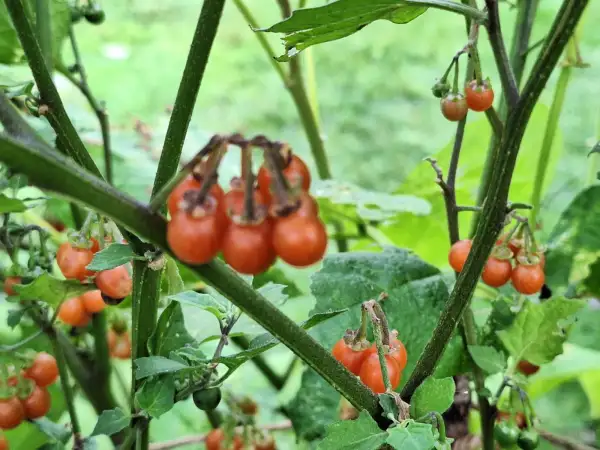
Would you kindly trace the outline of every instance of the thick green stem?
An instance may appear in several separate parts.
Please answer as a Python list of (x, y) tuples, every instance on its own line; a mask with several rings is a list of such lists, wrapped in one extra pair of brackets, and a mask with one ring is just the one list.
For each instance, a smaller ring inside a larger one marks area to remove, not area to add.
[(95, 366), (94, 375), (100, 383), (105, 383), (110, 387), (110, 376), (111, 368), (107, 338), (107, 327), (106, 312), (101, 312), (93, 316), (92, 323), (92, 334), (94, 338), (94, 356)]
[[(109, 217), (162, 249), (167, 250), (166, 233), (166, 222), (160, 215), (150, 212), (145, 205), (140, 204), (84, 170), (62, 155), (24, 146), (19, 142), (5, 136), (0, 136), (0, 160), (17, 172), (27, 174), (32, 182), (40, 187), (53, 191), (86, 204), (105, 216)], [(296, 354), (359, 409), (364, 409), (375, 415), (379, 409), (377, 397), (332, 357), (329, 351), (321, 346), (308, 334), (222, 263), (218, 259), (208, 264), (194, 267), (192, 269), (230, 300), (251, 318), (276, 337)]]
[(462, 272), (460, 273), (431, 338), (425, 347), (408, 382), (403, 389), (403, 396), (409, 398), (417, 387), (427, 376), (431, 375), (468, 303), (476, 287), (479, 277), (504, 222), (509, 189), (520, 145), (528, 122), (534, 107), (569, 38), (572, 34), (587, 4), (587, 0), (565, 0), (553, 24), (547, 40), (532, 71), (532, 75), (525, 86), (521, 99), (509, 116), (494, 166), (489, 191), (473, 241), (473, 246)]
[(551, 152), (560, 116), (564, 103), (566, 92), (572, 71), (572, 67), (565, 65), (561, 70), (546, 124), (546, 128), (544, 137), (538, 158), (536, 173), (531, 200), (532, 209), (531, 209), (529, 222), (534, 230), (536, 229), (542, 194), (544, 181), (548, 166)]
[[(520, 86), (523, 76), (528, 53), (528, 48), (533, 24), (537, 10), (539, 0), (520, 0), (518, 4), (518, 10), (510, 55), (510, 65), (512, 66), (517, 86)], [(500, 140), (500, 136), (496, 134), (492, 134), (484, 166), (477, 197), (476, 205), (482, 205), (488, 191), (497, 148)], [(506, 96), (501, 96), (498, 108), (498, 115), (501, 120), (505, 120), (507, 113), (507, 109)], [(475, 213), (473, 217), (470, 236), (474, 234), (479, 218), (479, 213)]]
[(162, 152), (154, 182), (152, 197), (156, 194), (178, 170), (182, 149), (210, 53), (217, 31), (224, 6), (225, 0), (205, 0), (202, 7), (190, 48), (166, 134)]
[(99, 171), (85, 147), (67, 114), (58, 92), (46, 65), (42, 51), (27, 17), (21, 0), (4, 0), (26, 56), (41, 97), (41, 105), (48, 106), (47, 118), (57, 134), (59, 140), (69, 156), (96, 176), (101, 176)]
[[(148, 349), (148, 343), (156, 325), (157, 318), (158, 304), (160, 297), (161, 270), (152, 270), (146, 261), (133, 261), (132, 320), (132, 360), (149, 356)], [(149, 441), (149, 423), (148, 426), (138, 429), (136, 438), (137, 448), (143, 450), (147, 450)], [(134, 368), (132, 364), (132, 385), (131, 400), (142, 384), (142, 380), (136, 380)], [(134, 409), (134, 403), (132, 400), (132, 413), (138, 412)]]
[(52, 2), (47, 0), (36, 0), (35, 6), (36, 8), (36, 29), (38, 41), (48, 70), (51, 74), (53, 71), (53, 59), (51, 17)]
[(57, 339), (52, 339), (54, 353), (59, 371), (61, 387), (62, 389), (70, 419), (74, 440), (74, 447), (78, 449), (81, 444), (81, 430), (74, 403), (74, 397), (69, 380), (69, 376), (65, 359), (62, 348)]

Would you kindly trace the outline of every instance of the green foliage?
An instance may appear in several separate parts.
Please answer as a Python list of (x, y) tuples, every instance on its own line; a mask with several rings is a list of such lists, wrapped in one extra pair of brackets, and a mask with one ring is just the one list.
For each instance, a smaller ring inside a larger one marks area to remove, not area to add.
[(572, 274), (578, 268), (577, 261), (592, 263), (598, 258), (594, 255), (600, 251), (600, 234), (598, 225), (600, 221), (600, 186), (591, 186), (578, 194), (564, 211), (548, 238), (548, 250), (545, 268), (549, 285), (555, 289), (567, 286), (571, 280)]
[[(446, 285), (438, 269), (424, 262), (408, 251), (394, 248), (386, 248), (382, 253), (348, 253), (329, 256), (325, 259), (322, 269), (313, 275), (311, 289), (317, 303), (311, 313), (316, 313), (330, 309), (349, 308), (347, 313), (329, 321), (327, 327), (317, 329), (312, 335), (326, 348), (332, 348), (334, 344), (344, 333), (347, 328), (358, 328), (360, 321), (362, 302), (379, 296), (383, 291), (389, 295), (381, 304), (390, 324), (390, 329), (397, 329), (401, 340), (407, 348), (408, 362), (402, 376), (402, 382), (406, 382), (437, 321), (448, 294)], [(311, 439), (324, 433), (325, 426), (336, 420), (339, 393), (308, 369), (303, 375), (302, 384), (296, 396), (287, 409), (296, 431), (300, 436)], [(455, 352), (454, 357), (460, 358), (460, 352)], [(454, 365), (447, 362), (447, 368)]]
[(165, 265), (164, 278), (167, 283), (167, 295), (172, 295), (181, 293), (185, 290), (184, 283), (179, 271), (177, 263), (172, 257), (165, 255), (166, 261)]
[(15, 285), (15, 289), (18, 293), (21, 299), (26, 300), (34, 300), (41, 301), (55, 307), (65, 300), (69, 298), (78, 296), (92, 289), (92, 285), (85, 285), (76, 280), (60, 280), (47, 273), (43, 273), (27, 285)]
[(410, 22), (425, 12), (428, 6), (452, 10), (466, 14), (475, 15), (480, 19), (484, 18), (479, 12), (472, 8), (446, 0), (406, 0), (400, 4), (397, 0), (338, 0), (319, 7), (296, 10), (290, 17), (270, 27), (259, 31), (284, 33), (285, 54), (277, 59), (281, 61), (287, 61), (301, 51), (313, 45), (340, 39), (355, 33), (376, 20), (388, 20), (397, 24), (402, 24)]
[(540, 365), (550, 361), (562, 352), (562, 346), (566, 338), (566, 331), (570, 326), (567, 320), (584, 306), (585, 302), (557, 297), (540, 304), (535, 304), (527, 300), (510, 328), (496, 332), (500, 339), (512, 356), (519, 360), (524, 359), (534, 364)]
[(478, 346), (472, 345), (467, 347), (470, 354), (474, 361), (481, 369), (490, 374), (501, 372), (506, 368), (506, 358), (504, 354), (493, 347), (489, 346)]
[(411, 421), (407, 421), (405, 424), (389, 429), (389, 436), (386, 442), (395, 449), (410, 450), (429, 450), (433, 448), (435, 443), (434, 437), (431, 425)]
[[(13, 26), (3, 1), (0, 5), (0, 34), (3, 38), (0, 42), (0, 63), (5, 64), (12, 64), (20, 62), (22, 50), (15, 30)], [(50, 10), (51, 14), (52, 46), (55, 61), (60, 61), (61, 55), (62, 43), (68, 34), (68, 30), (71, 20), (69, 2), (62, 0), (51, 0)], [(33, 27), (35, 24), (35, 0), (24, 0), (25, 9), (28, 13), (28, 17)]]
[(417, 419), (431, 412), (436, 412), (443, 413), (451, 406), (454, 400), (455, 386), (454, 380), (450, 377), (441, 379), (436, 379), (432, 377), (428, 377), (423, 382), (415, 391), (411, 399), (410, 408), (410, 414), (412, 418)]
[(144, 260), (144, 258), (137, 255), (134, 252), (128, 244), (114, 243), (95, 254), (90, 264), (88, 264), (87, 269), (95, 271), (108, 270), (130, 262), (135, 259)]
[(110, 436), (119, 432), (128, 427), (131, 421), (131, 417), (120, 408), (116, 408), (111, 410), (106, 410), (101, 413), (93, 430), (91, 436), (105, 435)]
[(225, 298), (219, 295), (205, 294), (201, 294), (194, 291), (185, 291), (168, 297), (169, 299), (183, 304), (197, 307), (207, 311), (214, 315), (219, 320), (223, 320), (226, 316), (227, 312), (230, 308), (229, 304)]
[(21, 200), (14, 198), (10, 198), (3, 194), (0, 194), (0, 214), (11, 213), (16, 213), (25, 211), (27, 209), (27, 205)]
[(193, 345), (197, 343), (190, 335), (185, 327), (184, 318), (182, 313), (181, 306), (178, 302), (172, 302), (161, 314), (159, 318), (154, 332), (149, 342), (148, 348), (151, 355), (168, 357), (171, 353), (189, 345)]
[(380, 429), (376, 423), (367, 412), (363, 411), (355, 421), (343, 421), (332, 424), (327, 429), (327, 435), (319, 444), (317, 450), (348, 450), (352, 449), (361, 450), (377, 450), (382, 444), (386, 442), (387, 432)]
[(137, 380), (143, 379), (151, 376), (188, 370), (195, 368), (178, 361), (173, 360), (160, 356), (154, 356), (150, 357), (144, 357), (136, 359), (134, 363), (136, 368), (135, 375)]
[(135, 395), (135, 400), (138, 406), (144, 410), (150, 416), (156, 418), (171, 410), (175, 402), (175, 382), (173, 376), (169, 375), (164, 375), (147, 379)]

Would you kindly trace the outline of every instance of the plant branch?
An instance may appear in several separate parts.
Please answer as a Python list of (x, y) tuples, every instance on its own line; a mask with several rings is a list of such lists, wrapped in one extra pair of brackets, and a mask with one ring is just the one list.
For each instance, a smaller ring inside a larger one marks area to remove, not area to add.
[(94, 315), (92, 319), (92, 334), (94, 338), (94, 360), (95, 364), (94, 369), (94, 376), (98, 383), (104, 383), (110, 386), (110, 376), (111, 368), (107, 338), (107, 327), (106, 312), (101, 312)]
[[(90, 174), (60, 154), (44, 152), (34, 148), (25, 147), (10, 137), (0, 136), (0, 160), (16, 171), (28, 175), (35, 185), (77, 200), (119, 223), (162, 249), (167, 250), (165, 219), (131, 198)], [(376, 396), (332, 357), (329, 351), (321, 346), (307, 333), (221, 262), (215, 260), (209, 264), (191, 267), (194, 271), (258, 323), (281, 341), (359, 409), (364, 409), (374, 415), (380, 410)]]
[(202, 7), (192, 41), (168, 126), (154, 182), (152, 196), (156, 195), (161, 189), (178, 170), (181, 153), (205, 70), (221, 17), (224, 6), (226, 0), (205, 0)]
[(443, 311), (431, 338), (425, 347), (408, 382), (403, 389), (402, 396), (409, 399), (417, 386), (432, 373), (476, 287), (479, 277), (504, 222), (509, 188), (519, 149), (528, 120), (539, 97), (569, 38), (572, 34), (587, 4), (587, 0), (565, 0), (556, 16), (549, 38), (534, 67), (533, 74), (523, 90), (523, 95), (508, 117), (506, 128), (493, 169), (489, 191), (474, 238), (473, 245), (463, 270), (460, 274)]
[(72, 23), (69, 27), (69, 36), (75, 61), (75, 66), (80, 76), (80, 81), (66, 68), (59, 66), (58, 70), (74, 84), (81, 92), (85, 97), (96, 116), (100, 125), (103, 145), (104, 160), (105, 168), (105, 178), (109, 184), (113, 184), (112, 156), (112, 152), (110, 130), (109, 117), (105, 106), (97, 100), (93, 94), (89, 85), (87, 74), (77, 42)]
[(19, 38), (22, 47), (26, 56), (41, 97), (41, 104), (48, 107), (46, 117), (57, 134), (59, 140), (69, 156), (96, 176), (101, 176), (99, 171), (85, 147), (67, 114), (58, 92), (46, 65), (42, 51), (33, 31), (32, 27), (25, 13), (22, 0), (4, 0)]
[(36, 0), (35, 6), (36, 12), (36, 29), (38, 42), (40, 43), (41, 52), (45, 61), (47, 69), (51, 74), (53, 71), (53, 58), (52, 39), (51, 14), (52, 2), (45, 0)]
[(560, 436), (543, 429), (536, 428), (536, 430), (542, 438), (550, 443), (563, 448), (567, 450), (598, 450), (594, 447), (580, 443), (568, 438)]
[(500, 77), (503, 89), (502, 90), (508, 104), (511, 109), (516, 105), (519, 99), (519, 91), (516, 79), (509, 61), (502, 34), (498, 6), (498, 0), (485, 0), (488, 11), (488, 16), (487, 29), (490, 42), (496, 62)]
[(81, 430), (74, 403), (74, 395), (69, 382), (69, 376), (65, 359), (61, 345), (57, 339), (53, 339), (52, 341), (54, 353), (59, 371), (61, 387), (64, 395), (67, 408), (69, 414), (74, 441), (73, 448), (80, 448), (82, 444), (81, 435)]
[[(202, 435), (184, 437), (169, 441), (150, 445), (150, 450), (168, 450), (184, 446), (201, 443), (205, 441), (207, 434)], [(292, 426), (291, 421), (287, 420), (279, 423), (263, 426), (262, 425), (261, 430), (268, 431), (277, 431), (290, 429)], [(243, 427), (237, 427), (236, 432), (243, 432)]]
[(42, 139), (30, 125), (26, 122), (13, 104), (8, 98), (4, 92), (0, 92), (0, 121), (2, 124), (6, 133), (20, 140), (27, 145), (47, 146), (46, 142)]

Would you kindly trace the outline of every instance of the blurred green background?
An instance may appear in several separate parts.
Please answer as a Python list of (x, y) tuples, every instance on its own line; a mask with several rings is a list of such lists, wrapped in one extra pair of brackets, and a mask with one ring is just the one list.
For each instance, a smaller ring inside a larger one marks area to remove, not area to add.
[[(403, 183), (414, 169), (421, 169), (424, 157), (436, 154), (453, 139), (455, 125), (443, 120), (430, 87), (442, 75), (453, 54), (465, 44), (464, 19), (459, 16), (431, 10), (410, 24), (399, 26), (381, 20), (348, 38), (311, 49), (322, 129), (334, 177), (372, 189), (420, 194)], [(102, 4), (107, 16), (106, 23), (98, 27), (82, 22), (75, 27), (92, 90), (97, 98), (106, 101), (111, 119), (115, 152), (123, 163), (116, 164), (118, 186), (142, 199), (147, 199), (169, 117), (201, 4), (199, 0), (104, 0)], [(248, 134), (260, 133), (289, 143), (312, 165), (309, 148), (293, 103), (259, 44), (232, 2), (228, 2), (211, 55), (184, 149), (185, 158), (189, 158), (215, 133), (241, 132)], [(560, 123), (561, 132), (554, 150), (559, 159), (549, 180), (541, 218), (547, 230), (578, 191), (594, 178), (593, 161), (586, 156), (600, 134), (600, 82), (600, 34), (593, 29), (600, 20), (600, 2), (590, 2), (580, 40), (582, 58), (592, 66), (584, 70), (574, 69)], [(577, 437), (583, 425), (592, 420), (587, 398), (580, 384), (574, 380), (540, 399), (540, 415), (548, 429)], [(272, 410), (291, 396), (299, 377), (278, 398), (250, 363), (232, 377), (226, 386), (238, 393), (252, 393), (261, 405), (260, 423), (272, 423), (285, 418)], [(203, 415), (188, 401), (176, 405), (175, 410), (152, 424), (153, 442), (201, 432), (210, 428)], [(64, 78), (57, 74), (57, 83), (74, 121), (89, 143), (99, 143), (98, 125), (83, 96)], [(543, 38), (561, 2), (557, 0), (541, 0), (531, 42)], [(246, 0), (261, 26), (271, 25), (280, 19), (276, 1)], [(599, 315), (591, 315), (579, 323), (573, 343), (600, 350), (597, 332), (591, 324)], [(480, 45), (484, 75), (490, 77), (498, 93), (500, 84), (484, 33)], [(282, 307), (294, 319), (302, 320), (312, 306), (312, 299), (302, 295)], [(266, 355), (269, 361), (282, 370), (292, 358), (288, 351), (279, 347)], [(515, 13), (506, 2), (501, 5), (504, 35), (510, 40)], [(470, 145), (483, 156), (487, 151), (488, 139), (472, 132)], [(546, 122), (541, 118), (528, 131), (533, 142), (541, 142)], [(550, 106), (558, 71), (555, 71), (540, 103)], [(278, 433), (279, 448), (292, 448), (294, 443), (292, 433)], [(83, 424), (88, 433), (96, 422), (91, 410), (80, 401), (78, 407), (89, 409)], [(310, 272), (292, 271), (304, 289)], [(267, 35), (277, 52), (284, 52), (277, 36)], [(128, 365), (117, 365), (121, 377), (128, 377)], [(67, 44), (63, 56), (68, 65), (72, 58)], [(513, 190), (513, 201), (530, 201)], [(228, 160), (231, 175), (238, 161)], [(522, 149), (536, 156), (539, 148)], [(471, 115), (470, 122), (482, 121), (481, 116)], [(447, 235), (435, 236), (446, 245)], [(432, 249), (439, 252), (443, 264), (445, 250)], [(529, 167), (530, 183), (533, 179), (533, 166)], [(561, 415), (553, 414), (560, 403)], [(567, 394), (569, 402), (560, 401)]]

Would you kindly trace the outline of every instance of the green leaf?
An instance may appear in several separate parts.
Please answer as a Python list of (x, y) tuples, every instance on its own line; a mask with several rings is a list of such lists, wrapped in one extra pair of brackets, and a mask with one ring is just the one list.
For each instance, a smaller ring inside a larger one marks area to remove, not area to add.
[(327, 429), (327, 433), (323, 441), (319, 443), (317, 450), (375, 450), (379, 449), (381, 445), (385, 443), (388, 436), (387, 432), (380, 429), (377, 424), (366, 411), (362, 411), (356, 420), (348, 421), (341, 421), (330, 425)]
[(292, 298), (302, 295), (303, 293), (292, 278), (288, 277), (284, 271), (277, 267), (271, 267), (269, 270), (253, 277), (252, 284), (254, 288), (259, 288), (270, 283), (286, 286), (284, 290), (287, 297)]
[(171, 302), (167, 308), (161, 313), (156, 327), (149, 341), (149, 350), (151, 355), (168, 357), (171, 352), (178, 350), (186, 346), (197, 344), (194, 338), (190, 335), (185, 327), (184, 319), (180, 303), (176, 302)]
[[(0, 34), (2, 38), (0, 41), (0, 64), (13, 64), (21, 61), (22, 57), (22, 50), (18, 38), (7, 11), (4, 2), (0, 2)], [(60, 56), (62, 48), (62, 43), (68, 34), (68, 28), (71, 22), (71, 18), (69, 2), (64, 0), (50, 0), (51, 4), (52, 47), (55, 61), (60, 61)], [(35, 0), (28, 0), (25, 6), (26, 11), (35, 11)], [(30, 21), (35, 30), (35, 16), (29, 16)]]
[(410, 450), (431, 450), (434, 446), (435, 442), (431, 425), (427, 424), (410, 421), (408, 421), (400, 425), (389, 429), (388, 430), (388, 436), (386, 443), (390, 445), (395, 449)]
[(98, 418), (97, 422), (91, 434), (91, 436), (105, 435), (110, 436), (119, 432), (126, 428), (130, 425), (131, 419), (130, 415), (125, 413), (122, 409), (117, 407), (117, 408), (110, 410), (104, 410)]
[(468, 349), (474, 361), (481, 369), (490, 374), (501, 372), (506, 368), (506, 358), (503, 353), (490, 346), (476, 346), (470, 345)]
[(589, 266), (589, 273), (587, 277), (583, 280), (583, 284), (587, 292), (597, 298), (600, 297), (600, 259), (598, 259)]
[(423, 382), (415, 391), (411, 399), (410, 408), (410, 414), (414, 419), (419, 418), (430, 412), (436, 412), (443, 413), (451, 406), (454, 400), (455, 388), (454, 380), (450, 377), (441, 379), (436, 379), (432, 377), (428, 377)]
[(8, 311), (7, 318), (6, 322), (8, 326), (12, 329), (19, 325), (25, 313), (25, 309), (12, 309)]
[(160, 356), (153, 356), (151, 357), (147, 357), (139, 358), (134, 361), (136, 368), (135, 374), (137, 380), (143, 379), (150, 376), (176, 372), (183, 370), (191, 369), (191, 367), (179, 362)]
[(3, 194), (0, 194), (0, 214), (11, 213), (18, 213), (27, 210), (27, 206), (22, 200), (14, 198), (10, 198)]
[(326, 198), (331, 204), (330, 208), (335, 209), (337, 205), (345, 206), (344, 215), (354, 217), (358, 220), (371, 221), (383, 221), (395, 216), (399, 213), (408, 213), (418, 215), (428, 215), (431, 211), (431, 206), (428, 201), (412, 195), (391, 194), (366, 190), (351, 183), (331, 180), (315, 181), (314, 196), (321, 201)]
[(138, 392), (136, 392), (135, 399), (138, 405), (152, 417), (157, 418), (172, 409), (174, 405), (175, 391), (175, 385), (173, 376), (168, 375), (164, 375), (159, 377), (154, 377), (146, 380)]
[(193, 292), (195, 291), (186, 291), (174, 295), (170, 295), (167, 299), (176, 301), (180, 303), (193, 306), (198, 307), (211, 313), (219, 320), (224, 319), (229, 308), (229, 302), (223, 297), (215, 295)]
[[(443, 277), (437, 268), (426, 263), (409, 251), (393, 248), (386, 248), (381, 253), (365, 252), (330, 255), (325, 259), (321, 270), (312, 276), (311, 290), (316, 300), (312, 314), (332, 309), (349, 308), (348, 312), (328, 321), (327, 326), (317, 328), (311, 334), (324, 348), (331, 348), (348, 328), (357, 328), (360, 323), (362, 302), (377, 297), (384, 291), (389, 295), (381, 304), (391, 328), (399, 331), (399, 338), (407, 349), (408, 361), (402, 375), (402, 382), (406, 383), (414, 369), (417, 360), (437, 323), (441, 311), (448, 297), (448, 289)], [(291, 418), (298, 436), (311, 440), (323, 435), (326, 425), (337, 420), (337, 406), (340, 395), (310, 369), (303, 374), (301, 386), (295, 398), (286, 409)], [(451, 353), (460, 359), (461, 351)], [(455, 366), (449, 360), (445, 366), (450, 367)]]
[(33, 281), (26, 285), (15, 285), (15, 289), (18, 293), (22, 300), (38, 300), (46, 303), (52, 306), (56, 306), (66, 299), (78, 296), (92, 289), (93, 285), (85, 285), (77, 280), (60, 280), (47, 273), (43, 273)]
[(62, 443), (66, 443), (70, 439), (71, 435), (70, 430), (63, 425), (54, 422), (45, 417), (41, 418), (33, 421), (34, 425), (42, 432), (49, 437), (53, 439)]
[(557, 297), (540, 304), (535, 304), (527, 300), (511, 326), (512, 327), (496, 332), (508, 351), (517, 359), (524, 359), (534, 364), (541, 365), (550, 361), (563, 352), (562, 346), (566, 338), (566, 331), (570, 325), (565, 323), (567, 319), (578, 311), (586, 304), (582, 301)]
[(164, 276), (165, 276), (168, 284), (168, 295), (173, 295), (181, 293), (185, 290), (184, 283), (180, 274), (178, 266), (176, 261), (171, 257), (165, 254), (166, 262)]
[(128, 244), (114, 243), (95, 254), (90, 264), (88, 264), (87, 269), (95, 271), (109, 270), (127, 263), (135, 259), (138, 260), (142, 260), (145, 258), (135, 254), (134, 252)]
[(566, 287), (569, 283), (571, 274), (578, 260), (586, 261), (583, 257), (586, 253), (593, 254), (592, 261), (596, 260), (595, 253), (600, 251), (600, 185), (591, 186), (579, 193), (562, 213), (560, 218), (553, 229), (548, 238), (545, 270), (547, 283), (555, 290), (559, 287)]
[(597, 371), (584, 373), (579, 376), (579, 381), (588, 399), (590, 406), (590, 415), (592, 419), (600, 419), (600, 391), (597, 386), (600, 386), (600, 370)]
[[(254, 357), (276, 346), (279, 342), (274, 336), (269, 333), (265, 333), (256, 337), (251, 341), (248, 349), (238, 353), (219, 358), (219, 362), (225, 365), (231, 369), (235, 369), (245, 362)], [(304, 329), (309, 329), (323, 322), (333, 318), (347, 311), (345, 308), (341, 310), (333, 310), (320, 313), (312, 314), (307, 320), (299, 325)]]
[(590, 151), (588, 154), (588, 156), (589, 156), (594, 153), (600, 153), (600, 142), (599, 140)]
[(374, 21), (384, 19), (399, 24), (408, 23), (424, 13), (428, 7), (433, 7), (455, 11), (481, 20), (486, 16), (473, 8), (448, 0), (338, 0), (319, 7), (296, 10), (290, 17), (268, 28), (258, 31), (285, 33), (283, 40), (285, 44), (286, 53), (277, 60), (282, 61), (287, 61), (301, 51), (313, 45), (331, 41), (348, 36), (360, 30)]

